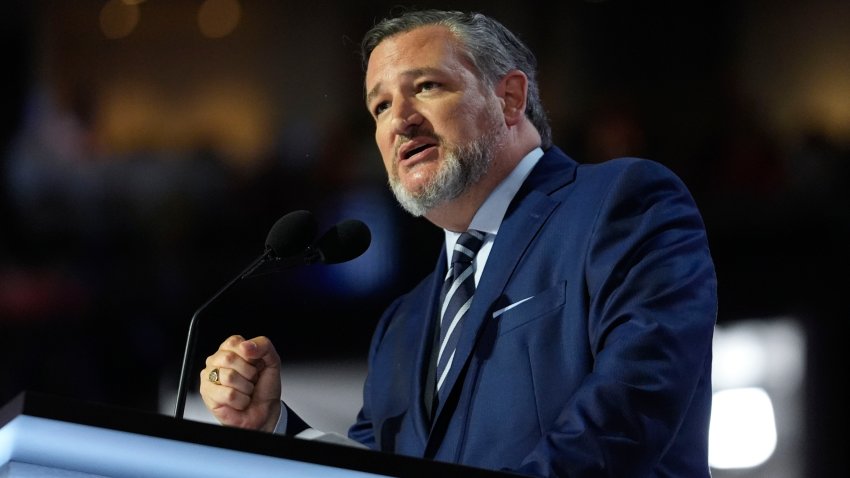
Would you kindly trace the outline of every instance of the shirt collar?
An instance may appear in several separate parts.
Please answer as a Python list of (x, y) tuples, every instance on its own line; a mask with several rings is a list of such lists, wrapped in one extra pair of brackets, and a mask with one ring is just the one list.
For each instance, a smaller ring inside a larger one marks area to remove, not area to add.
[[(538, 147), (526, 154), (509, 175), (494, 189), (475, 214), (468, 229), (475, 229), (493, 235), (497, 234), (502, 221), (509, 205), (525, 180), (533, 168), (542, 156), (544, 151)], [(452, 250), (460, 233), (445, 230), (447, 250)]]

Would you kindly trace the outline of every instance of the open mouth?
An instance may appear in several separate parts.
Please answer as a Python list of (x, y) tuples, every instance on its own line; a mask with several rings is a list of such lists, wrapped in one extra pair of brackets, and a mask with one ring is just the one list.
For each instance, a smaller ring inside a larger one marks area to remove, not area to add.
[(424, 144), (419, 146), (418, 146), (404, 152), (402, 156), (403, 159), (408, 159), (416, 154), (434, 146), (433, 144)]

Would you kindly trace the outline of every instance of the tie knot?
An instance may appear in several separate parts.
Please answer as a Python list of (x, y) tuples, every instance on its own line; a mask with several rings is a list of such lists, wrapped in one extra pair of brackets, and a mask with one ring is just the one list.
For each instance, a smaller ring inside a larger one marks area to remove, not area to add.
[(452, 258), (452, 264), (459, 263), (470, 263), (474, 258), (481, 246), (482, 246), (485, 234), (476, 230), (470, 230), (461, 234), (455, 245)]

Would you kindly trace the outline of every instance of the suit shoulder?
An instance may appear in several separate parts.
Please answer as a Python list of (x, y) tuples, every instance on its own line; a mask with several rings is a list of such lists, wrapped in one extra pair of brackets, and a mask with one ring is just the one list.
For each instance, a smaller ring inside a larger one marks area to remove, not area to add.
[(578, 166), (582, 169), (589, 170), (601, 173), (610, 174), (645, 171), (650, 174), (677, 176), (668, 166), (651, 159), (639, 157), (619, 157), (598, 163), (582, 163)]
[(669, 184), (675, 184), (677, 188), (688, 189), (682, 180), (675, 172), (665, 165), (657, 161), (639, 157), (621, 157), (598, 163), (585, 163), (580, 165), (577, 173), (579, 177), (583, 176), (587, 179), (607, 183), (621, 183), (635, 186), (642, 184), (657, 184), (661, 182)]

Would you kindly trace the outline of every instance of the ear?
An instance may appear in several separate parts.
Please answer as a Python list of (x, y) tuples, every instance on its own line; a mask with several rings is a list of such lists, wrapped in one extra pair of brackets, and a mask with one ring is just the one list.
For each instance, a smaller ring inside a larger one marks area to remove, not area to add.
[(502, 101), (502, 109), (507, 126), (513, 126), (517, 124), (524, 118), (527, 98), (527, 86), (528, 80), (526, 75), (521, 70), (511, 70), (503, 76), (496, 88), (496, 92)]

